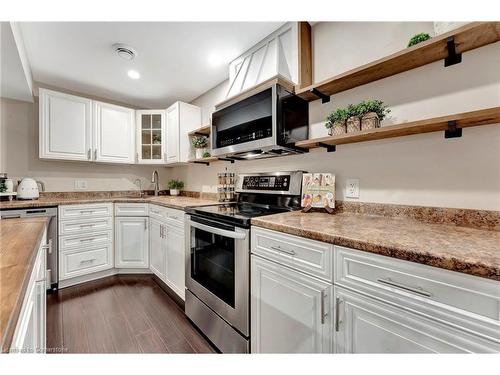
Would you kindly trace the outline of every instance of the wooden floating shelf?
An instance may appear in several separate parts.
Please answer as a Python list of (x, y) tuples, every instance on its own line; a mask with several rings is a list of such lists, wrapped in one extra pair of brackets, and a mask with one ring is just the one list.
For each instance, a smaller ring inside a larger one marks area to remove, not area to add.
[[(296, 89), (296, 94), (307, 101), (313, 101), (324, 97), (325, 103), (331, 95), (419, 67), (437, 61), (445, 59), (450, 55), (449, 48), (451, 44), (454, 48), (457, 59), (461, 61), (461, 56), (457, 56), (463, 52), (475, 49), (500, 40), (500, 22), (473, 22), (444, 34), (432, 38), (427, 41), (423, 42), (367, 64), (348, 71), (318, 83), (304, 88)], [(460, 61), (453, 60), (447, 65), (451, 65)]]
[(440, 131), (449, 131), (453, 131), (454, 127), (458, 129), (490, 124), (500, 123), (500, 106), (491, 108), (445, 116), (410, 122), (394, 125), (383, 126), (379, 128), (338, 135), (319, 138), (296, 142), (296, 146), (309, 149), (322, 147), (370, 141), (412, 135)]
[(195, 159), (191, 159), (187, 162), (192, 163), (198, 163), (196, 162), (203, 163), (207, 163), (211, 162), (218, 161), (218, 158), (216, 157), (205, 157), (207, 158)]
[(205, 125), (201, 127), (192, 131), (188, 132), (188, 135), (191, 136), (198, 135), (202, 135), (209, 136), (211, 131), (211, 126), (209, 125)]

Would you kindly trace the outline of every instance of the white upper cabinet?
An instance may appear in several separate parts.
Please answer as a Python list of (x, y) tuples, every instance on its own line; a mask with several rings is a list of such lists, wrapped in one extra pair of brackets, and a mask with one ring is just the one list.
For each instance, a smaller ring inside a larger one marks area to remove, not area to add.
[(92, 159), (92, 100), (72, 95), (57, 92), (40, 88), (39, 91), (39, 158), (67, 160), (88, 161)]
[[(309, 38), (306, 46), (310, 45), (310, 29), (309, 25), (303, 25), (298, 22), (289, 22), (261, 41), (242, 55), (231, 62), (229, 66), (229, 87), (226, 98), (230, 98), (267, 80), (278, 75), (295, 84), (299, 84), (302, 78), (299, 71), (299, 61), (303, 54), (299, 49), (300, 40), (303, 38), (305, 44), (307, 34)], [(301, 33), (301, 28), (305, 28), (309, 31), (305, 33)], [(311, 52), (308, 48), (307, 52)]]
[(134, 151), (135, 147), (135, 129), (134, 122), (135, 118), (133, 109), (123, 107), (101, 102), (93, 101), (94, 129), (94, 156), (93, 160), (98, 162), (121, 163), (134, 163), (135, 155)]
[(166, 110), (166, 142), (167, 146), (166, 155), (166, 164), (179, 163), (184, 163), (188, 161), (190, 153), (190, 141), (187, 133), (200, 127), (201, 125), (201, 108), (193, 105), (182, 102), (176, 102)]
[(133, 109), (127, 108), (41, 88), (39, 92), (39, 157), (46, 159), (89, 161), (112, 163), (135, 163), (135, 113)]
[(136, 148), (136, 161), (141, 164), (161, 164), (165, 162), (166, 155), (165, 130), (165, 110), (136, 110)]

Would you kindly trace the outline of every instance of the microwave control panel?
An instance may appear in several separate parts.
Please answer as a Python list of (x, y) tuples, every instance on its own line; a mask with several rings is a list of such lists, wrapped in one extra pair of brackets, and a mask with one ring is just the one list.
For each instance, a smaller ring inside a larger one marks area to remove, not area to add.
[(268, 176), (264, 176), (246, 176), (243, 178), (242, 187), (243, 190), (253, 190), (288, 191), (290, 186), (290, 175)]

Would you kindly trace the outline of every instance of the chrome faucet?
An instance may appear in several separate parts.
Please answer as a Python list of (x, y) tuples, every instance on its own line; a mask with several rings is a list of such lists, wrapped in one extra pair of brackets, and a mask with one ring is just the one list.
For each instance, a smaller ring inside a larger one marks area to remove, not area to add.
[(152, 175), (152, 179), (151, 181), (154, 185), (154, 195), (157, 196), (159, 195), (159, 185), (158, 178), (159, 180), (158, 173), (155, 169)]

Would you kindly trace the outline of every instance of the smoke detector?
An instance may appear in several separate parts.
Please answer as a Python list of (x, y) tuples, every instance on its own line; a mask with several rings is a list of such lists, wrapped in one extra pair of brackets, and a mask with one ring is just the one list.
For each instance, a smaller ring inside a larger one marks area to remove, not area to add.
[(122, 58), (130, 61), (134, 59), (137, 55), (137, 53), (135, 49), (127, 45), (119, 43), (117, 43), (112, 46), (117, 55)]

